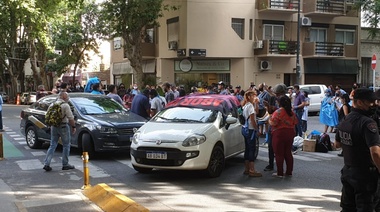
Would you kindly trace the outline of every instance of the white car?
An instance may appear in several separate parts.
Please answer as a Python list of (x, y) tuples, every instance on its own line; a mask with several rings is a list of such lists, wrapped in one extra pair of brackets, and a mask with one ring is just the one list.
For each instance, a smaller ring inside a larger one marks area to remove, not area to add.
[[(221, 173), (224, 167), (225, 159), (243, 153), (245, 148), (244, 139), (241, 133), (242, 126), (238, 120), (238, 115), (237, 110), (239, 103), (236, 97), (227, 95), (190, 95), (176, 100), (167, 105), (165, 109), (156, 114), (152, 119), (136, 131), (132, 139), (131, 150), (131, 159), (134, 169), (139, 172), (149, 172), (153, 169), (201, 170), (204, 170), (211, 177), (218, 177)], [(257, 138), (256, 143), (256, 157), (257, 157), (259, 142)]]
[(325, 85), (321, 84), (306, 84), (304, 85), (298, 85), (300, 86), (300, 90), (304, 92), (304, 91), (308, 92), (308, 96), (310, 99), (310, 104), (308, 108), (309, 113), (316, 113), (320, 111), (321, 103), (322, 101), (325, 96), (325, 91), (327, 88)]

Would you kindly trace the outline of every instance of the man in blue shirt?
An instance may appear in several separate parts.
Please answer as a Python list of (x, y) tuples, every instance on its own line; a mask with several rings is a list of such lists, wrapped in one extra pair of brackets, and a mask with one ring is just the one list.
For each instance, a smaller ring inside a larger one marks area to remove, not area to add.
[(293, 109), (298, 119), (298, 123), (296, 126), (296, 135), (303, 137), (302, 136), (302, 118), (304, 106), (306, 105), (305, 97), (302, 92), (301, 94), (300, 88), (298, 84), (296, 84), (295, 86), (294, 84), (295, 97), (293, 101)]
[(134, 97), (131, 106), (131, 112), (135, 113), (147, 119), (151, 118), (150, 117), (150, 110), (149, 95), (149, 91), (150, 90), (146, 89), (141, 93), (139, 94)]

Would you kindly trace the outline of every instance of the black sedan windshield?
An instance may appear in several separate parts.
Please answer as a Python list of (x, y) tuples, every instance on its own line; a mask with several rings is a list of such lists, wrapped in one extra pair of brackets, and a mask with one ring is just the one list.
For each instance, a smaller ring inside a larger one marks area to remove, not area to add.
[(215, 121), (218, 112), (206, 109), (195, 108), (181, 107), (173, 107), (175, 108), (170, 108), (160, 111), (155, 117), (151, 119), (151, 121), (162, 122), (176, 122), (197, 123), (210, 123)]
[(123, 106), (109, 98), (101, 98), (97, 96), (94, 95), (94, 97), (85, 97), (87, 98), (80, 97), (70, 98), (71, 102), (75, 105), (80, 112), (85, 115), (96, 115), (114, 113), (118, 113), (126, 111), (123, 107)]

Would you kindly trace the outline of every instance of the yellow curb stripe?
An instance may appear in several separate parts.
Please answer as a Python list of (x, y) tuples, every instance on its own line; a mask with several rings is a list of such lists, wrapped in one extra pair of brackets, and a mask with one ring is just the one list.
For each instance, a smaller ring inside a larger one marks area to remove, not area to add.
[(89, 199), (105, 211), (110, 212), (149, 212), (149, 209), (145, 208), (145, 207), (140, 205), (131, 199), (123, 195), (117, 191), (105, 184), (101, 183), (93, 187), (89, 187), (83, 190), (83, 194)]

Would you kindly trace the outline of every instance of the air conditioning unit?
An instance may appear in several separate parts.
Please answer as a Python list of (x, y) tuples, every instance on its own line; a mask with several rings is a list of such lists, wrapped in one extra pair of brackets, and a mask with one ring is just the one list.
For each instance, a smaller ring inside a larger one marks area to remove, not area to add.
[(272, 63), (269, 61), (260, 61), (259, 65), (259, 69), (263, 71), (270, 70), (272, 69)]
[(254, 42), (253, 45), (253, 49), (262, 49), (263, 47), (263, 40), (258, 40)]
[(307, 17), (302, 17), (301, 20), (301, 25), (304, 26), (311, 26), (312, 24), (311, 19)]
[(168, 49), (171, 50), (177, 50), (178, 46), (178, 42), (176, 41), (169, 41), (168, 45)]

